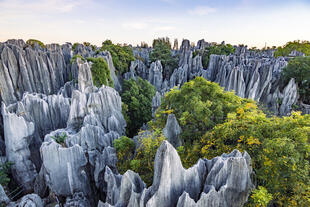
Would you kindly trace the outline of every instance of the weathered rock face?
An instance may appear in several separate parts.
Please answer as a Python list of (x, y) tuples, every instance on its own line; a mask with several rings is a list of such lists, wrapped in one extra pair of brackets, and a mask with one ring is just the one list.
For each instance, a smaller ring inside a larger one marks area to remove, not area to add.
[(163, 68), (160, 61), (156, 61), (151, 64), (148, 77), (148, 81), (153, 85), (154, 85), (157, 90), (160, 91), (161, 89), (162, 84), (163, 80), (163, 74), (162, 76), (163, 70)]
[(154, 176), (152, 186), (146, 189), (144, 184), (138, 175), (128, 170), (121, 178), (121, 185), (117, 184), (115, 177), (108, 169), (110, 180), (114, 184), (107, 187), (109, 192), (120, 192), (114, 195), (113, 201), (108, 199), (106, 204), (101, 204), (101, 206), (150, 206), (148, 207), (159, 206), (167, 207), (174, 206), (214, 206), (218, 207), (235, 206), (241, 206), (245, 203), (250, 192), (253, 187), (250, 177), (252, 172), (251, 159), (246, 152), (242, 155), (239, 151), (235, 150), (230, 154), (221, 156), (210, 160), (199, 160), (197, 164), (187, 170), (183, 168), (181, 161), (175, 149), (165, 140), (161, 145), (156, 154), (154, 169)]
[(164, 135), (171, 144), (176, 148), (182, 145), (181, 140), (179, 136), (181, 134), (182, 130), (178, 123), (178, 122), (174, 114), (169, 114), (167, 120), (165, 128), (163, 130)]
[[(276, 59), (272, 57), (268, 58), (260, 58), (248, 56), (246, 53), (241, 53), (244, 54), (239, 56), (233, 55), (228, 56), (218, 55), (211, 55), (208, 69), (205, 78), (218, 83), (227, 90), (234, 90), (237, 95), (241, 97), (253, 99), (266, 105), (275, 112), (280, 115), (286, 115), (291, 111), (291, 107), (297, 100), (297, 87), (293, 79), (282, 91), (280, 88), (280, 83), (279, 79), (281, 70), (287, 65), (287, 61), (281, 57)], [(283, 100), (281, 105), (278, 107), (279, 100)]]
[(24, 92), (36, 92), (46, 94), (55, 94), (64, 84), (68, 80), (67, 67), (68, 53), (64, 53), (60, 45), (50, 45), (45, 48), (38, 47), (32, 48), (31, 46), (27, 46), (22, 40), (11, 40), (0, 44), (0, 83), (1, 97), (4, 103), (8, 104), (16, 102), (22, 98)]

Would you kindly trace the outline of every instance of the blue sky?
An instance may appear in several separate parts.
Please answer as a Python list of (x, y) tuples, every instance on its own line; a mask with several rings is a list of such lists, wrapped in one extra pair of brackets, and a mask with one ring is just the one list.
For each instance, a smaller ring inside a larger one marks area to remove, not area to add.
[(259, 47), (277, 45), (281, 45), (290, 40), (310, 40), (310, 0), (199, 0), (83, 0), (0, 0), (0, 42), (5, 41), (10, 38), (21, 38), (25, 40), (32, 38), (38, 39), (46, 43), (82, 42), (88, 41), (99, 46), (103, 40), (110, 39), (114, 42), (123, 43), (129, 43), (135, 45), (143, 41), (150, 43), (154, 38), (167, 36), (172, 39), (177, 37), (180, 41), (184, 38), (189, 39), (194, 42), (203, 38), (207, 41), (224, 42), (235, 44), (245, 44)]

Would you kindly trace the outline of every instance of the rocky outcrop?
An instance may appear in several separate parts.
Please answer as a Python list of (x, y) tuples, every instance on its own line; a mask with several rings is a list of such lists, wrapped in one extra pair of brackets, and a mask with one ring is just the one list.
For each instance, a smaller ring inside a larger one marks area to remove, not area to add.
[(164, 135), (171, 144), (176, 148), (180, 146), (181, 146), (182, 142), (181, 143), (180, 135), (182, 131), (181, 127), (180, 127), (176, 118), (174, 114), (169, 114), (167, 120), (165, 127), (163, 130)]
[[(114, 185), (108, 186), (108, 191), (113, 192), (120, 192), (114, 196), (114, 202), (108, 201), (104, 204), (99, 204), (102, 206), (157, 206), (214, 206), (218, 207), (235, 206), (242, 206), (247, 200), (249, 194), (254, 186), (251, 181), (250, 176), (252, 172), (251, 159), (247, 153), (242, 154), (236, 150), (229, 154), (225, 154), (211, 160), (199, 160), (197, 164), (187, 170), (183, 168), (181, 161), (175, 149), (165, 140), (159, 148), (156, 154), (154, 165), (154, 170), (153, 185), (146, 189), (144, 184), (138, 175), (128, 170), (121, 178), (121, 186), (114, 181)], [(110, 171), (110, 177), (114, 178)]]
[[(204, 77), (207, 79), (218, 83), (227, 90), (234, 90), (237, 95), (241, 97), (253, 99), (266, 105), (276, 113), (280, 115), (285, 115), (289, 113), (293, 104), (297, 102), (297, 87), (293, 79), (289, 84), (282, 89), (279, 79), (281, 70), (287, 65), (287, 61), (283, 57), (277, 58), (270, 57), (268, 58), (260, 58), (248, 56), (244, 51), (241, 56), (229, 55), (231, 56), (215, 55), (211, 55), (208, 70)], [(279, 104), (279, 100), (283, 100), (281, 104)]]
[(46, 94), (55, 94), (64, 84), (68, 80), (68, 76), (67, 72), (68, 64), (66, 61), (68, 58), (68, 54), (63, 51), (61, 46), (57, 45), (51, 45), (45, 48), (37, 47), (31, 48), (33, 47), (27, 45), (21, 40), (11, 40), (0, 44), (0, 82), (1, 98), (5, 104), (10, 104), (22, 99), (24, 92), (36, 92)]
[(152, 63), (149, 70), (148, 81), (153, 85), (154, 85), (157, 90), (160, 91), (162, 86), (163, 78), (163, 68), (160, 61), (159, 60), (157, 61)]

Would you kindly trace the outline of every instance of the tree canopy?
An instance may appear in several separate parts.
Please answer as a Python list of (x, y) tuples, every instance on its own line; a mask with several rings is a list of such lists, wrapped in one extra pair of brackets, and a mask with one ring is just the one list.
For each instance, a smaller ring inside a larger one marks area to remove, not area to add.
[(178, 67), (178, 57), (172, 55), (171, 46), (171, 44), (169, 38), (160, 38), (153, 40), (153, 49), (151, 52), (149, 57), (151, 62), (153, 62), (157, 60), (160, 60), (162, 64), (166, 71), (169, 71), (169, 73), (173, 70)]
[(152, 99), (155, 94), (155, 88), (147, 81), (139, 78), (135, 81), (134, 79), (124, 80), (123, 85), (123, 90), (121, 96), (123, 103), (123, 112), (125, 116), (127, 123), (127, 133), (129, 137), (133, 137), (141, 127), (143, 124), (148, 122), (152, 117)]
[(300, 98), (304, 103), (306, 103), (310, 104), (310, 57), (296, 57), (289, 61), (288, 66), (283, 69), (282, 74), (286, 82), (288, 82), (293, 77), (298, 85)]
[(114, 44), (113, 44), (111, 40), (107, 40), (102, 43), (101, 51), (105, 51), (106, 50), (110, 52), (112, 57), (113, 63), (119, 74), (122, 74), (128, 71), (130, 66), (131, 62), (135, 60), (135, 58), (133, 54), (132, 48), (126, 45)]

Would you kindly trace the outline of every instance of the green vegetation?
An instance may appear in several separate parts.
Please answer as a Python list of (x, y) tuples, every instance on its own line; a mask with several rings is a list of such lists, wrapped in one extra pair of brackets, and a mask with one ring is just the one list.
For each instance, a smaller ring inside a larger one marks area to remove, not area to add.
[(131, 61), (134, 61), (135, 59), (133, 52), (131, 47), (124, 45), (116, 44), (116, 45), (111, 42), (113, 41), (107, 40), (103, 42), (100, 51), (104, 51), (106, 50), (110, 52), (113, 60), (113, 63), (119, 74), (122, 74), (128, 71), (130, 66)]
[(206, 131), (212, 129), (216, 124), (224, 122), (227, 116), (227, 114), (234, 111), (243, 104), (250, 101), (234, 95), (234, 92), (225, 92), (217, 83), (213, 83), (201, 77), (198, 77), (193, 80), (186, 83), (180, 89), (173, 89), (165, 95), (161, 105), (156, 114), (156, 121), (152, 125), (163, 128), (166, 122), (167, 117), (169, 113), (174, 113), (183, 131), (181, 137), (186, 144), (188, 142), (192, 144), (195, 141), (199, 140)]
[(120, 168), (122, 174), (129, 169), (134, 171), (138, 173), (144, 182), (149, 186), (152, 184), (154, 171), (154, 163), (155, 157), (157, 150), (162, 142), (165, 138), (158, 129), (151, 134), (146, 135), (144, 131), (139, 132), (139, 146), (134, 154), (133, 142), (130, 138), (124, 137), (119, 139), (114, 142), (114, 146), (116, 149), (119, 162), (123, 164)]
[(148, 81), (138, 78), (136, 81), (132, 79), (128, 80), (124, 80), (123, 85), (123, 91), (121, 96), (123, 103), (123, 113), (127, 122), (127, 134), (131, 137), (135, 135), (140, 127), (145, 123), (152, 119), (152, 99), (155, 94), (155, 88)]
[(164, 139), (162, 135), (162, 130), (166, 122), (168, 114), (174, 113), (183, 131), (181, 137), (185, 144), (177, 149), (184, 166), (189, 167), (196, 163), (199, 158), (206, 158), (210, 159), (225, 153), (230, 153), (235, 148), (242, 152), (247, 151), (251, 156), (256, 182), (259, 187), (253, 191), (247, 206), (267, 206), (271, 204), (275, 206), (309, 206), (310, 185), (309, 160), (310, 146), (309, 142), (310, 130), (310, 115), (303, 115), (299, 112), (294, 112), (288, 117), (267, 116), (253, 101), (241, 98), (230, 92), (226, 92), (215, 83), (210, 82), (200, 77), (184, 84), (180, 89), (174, 89), (166, 94), (161, 106), (156, 113), (155, 120), (148, 122), (153, 134), (139, 133), (141, 145), (134, 152), (133, 141), (128, 138), (117, 146), (118, 157), (121, 163), (125, 163), (122, 172), (131, 169), (139, 173), (148, 186), (152, 183), (153, 167), (156, 151)]
[(213, 54), (222, 55), (226, 55), (233, 54), (235, 51), (235, 49), (232, 45), (228, 44), (219, 44), (217, 45), (211, 45), (211, 46), (206, 48), (203, 50), (197, 50), (193, 52), (193, 57), (194, 57), (199, 54), (200, 55), (202, 56), (202, 63), (204, 68), (207, 68), (209, 63), (210, 55)]
[(308, 41), (299, 41), (299, 40), (297, 41), (289, 42), (284, 45), (285, 46), (279, 47), (278, 47), (274, 54), (276, 56), (274, 57), (283, 56), (287, 56), (294, 50), (304, 53), (306, 56), (310, 56), (310, 42)]
[(160, 60), (163, 66), (166, 70), (173, 70), (178, 67), (178, 58), (172, 56), (171, 48), (171, 44), (169, 38), (165, 37), (167, 38), (160, 38), (153, 40), (153, 49), (151, 52), (149, 57), (151, 62), (153, 62), (157, 60)]
[(50, 137), (53, 138), (58, 144), (62, 144), (63, 145), (64, 144), (67, 137), (67, 135), (64, 131), (62, 134), (58, 134), (54, 136)]
[(252, 206), (259, 207), (267, 207), (268, 203), (272, 200), (272, 194), (268, 193), (267, 189), (261, 186), (258, 186), (258, 188), (253, 190), (252, 194), (250, 198), (250, 203), (251, 201)]
[(70, 62), (71, 64), (76, 61), (77, 58), (79, 58), (83, 61), (85, 61), (85, 58), (78, 54), (76, 55), (75, 55), (71, 58)]
[(7, 186), (10, 181), (9, 172), (12, 165), (12, 163), (10, 162), (6, 162), (2, 164), (0, 164), (0, 184), (5, 187)]
[(201, 140), (202, 149), (199, 156), (210, 158), (217, 156), (225, 152), (229, 152), (236, 148), (242, 151), (246, 150), (251, 156), (258, 184), (264, 187), (272, 194), (275, 203), (281, 206), (307, 206), (307, 196), (310, 192), (309, 185), (310, 185), (309, 168), (309, 157), (310, 147), (309, 143), (310, 127), (310, 115), (303, 116), (299, 113), (295, 112), (289, 117), (282, 118), (274, 116), (269, 118), (261, 111), (257, 107), (254, 103), (249, 103), (244, 107), (240, 107), (236, 112), (230, 113), (225, 123), (218, 125), (206, 133)]
[(135, 150), (135, 144), (133, 140), (125, 136), (123, 136), (118, 139), (114, 140), (113, 145), (117, 152), (118, 161), (117, 164), (117, 168), (120, 173), (123, 174), (129, 169), (130, 169), (130, 163), (133, 158)]
[(26, 44), (31, 45), (33, 48), (34, 46), (34, 44), (37, 43), (40, 47), (45, 48), (45, 47), (44, 43), (38, 40), (34, 39), (30, 39), (26, 41)]
[(87, 58), (87, 61), (89, 61), (93, 63), (91, 66), (91, 69), (93, 82), (95, 86), (100, 87), (103, 85), (113, 87), (114, 85), (113, 81), (110, 75), (110, 71), (106, 62), (104, 58), (100, 57), (96, 58)]
[(284, 78), (287, 83), (293, 77), (298, 85), (298, 87), (300, 98), (300, 100), (304, 102), (305, 103), (310, 104), (310, 57), (296, 57), (289, 61), (288, 66), (283, 69), (282, 74)]
[(74, 43), (72, 47), (73, 52), (74, 51), (78, 45), (80, 43)]

